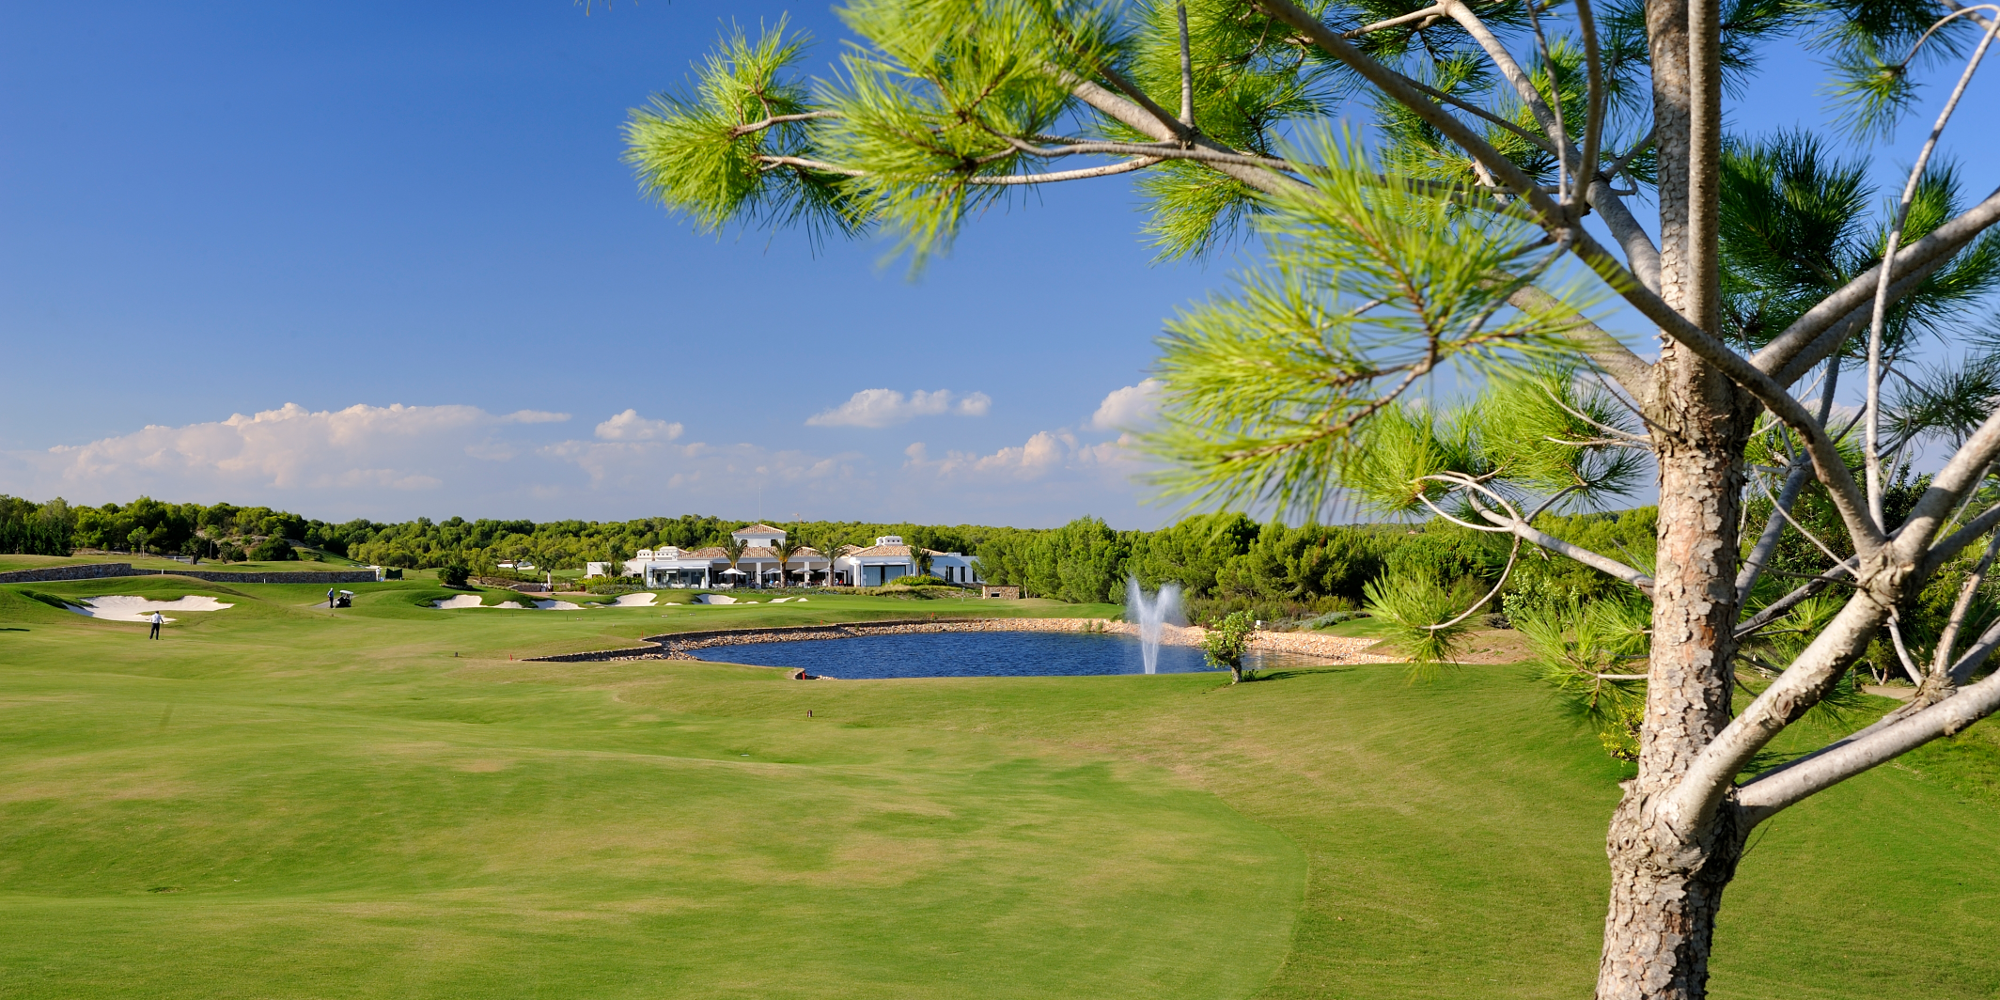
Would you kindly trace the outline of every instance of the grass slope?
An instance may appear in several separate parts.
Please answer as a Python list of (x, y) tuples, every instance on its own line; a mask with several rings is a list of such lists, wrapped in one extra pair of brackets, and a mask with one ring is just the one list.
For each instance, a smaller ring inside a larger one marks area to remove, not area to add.
[[(772, 670), (700, 663), (510, 663), (507, 655), (621, 645), (660, 630), (948, 613), (941, 603), (858, 597), (798, 605), (560, 612), (428, 611), (416, 603), (442, 591), (419, 582), (365, 587), (353, 612), (309, 611), (325, 588), (220, 585), (159, 578), (31, 585), (45, 594), (214, 594), (239, 606), (185, 617), (151, 643), (140, 626), (84, 620), (0, 587), (0, 988), (5, 997), (647, 996), (734, 997), (1556, 997), (1588, 994), (1604, 892), (1602, 826), (1624, 774), (1515, 667), (1470, 667), (1413, 687), (1393, 665), (1294, 671), (1231, 689), (1211, 675), (797, 683)], [(1779, 817), (1756, 843), (1726, 904), (1714, 984), (1718, 997), (1991, 997), (2000, 979), (1988, 942), (2000, 925), (1988, 857), (2000, 844), (2000, 748), (1980, 727)], [(986, 605), (988, 612), (1088, 614), (1111, 610)]]

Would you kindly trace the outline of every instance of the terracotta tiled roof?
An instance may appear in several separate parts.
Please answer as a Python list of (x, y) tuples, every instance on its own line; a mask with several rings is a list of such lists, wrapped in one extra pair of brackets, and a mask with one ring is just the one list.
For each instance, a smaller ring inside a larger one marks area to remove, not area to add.
[(736, 529), (732, 534), (777, 534), (782, 535), (786, 534), (785, 530), (760, 523)]
[[(847, 551), (843, 555), (855, 557), (909, 557), (912, 553), (912, 547), (908, 545), (878, 545), (856, 550)], [(941, 556), (946, 554), (936, 550), (924, 549), (932, 556)]]

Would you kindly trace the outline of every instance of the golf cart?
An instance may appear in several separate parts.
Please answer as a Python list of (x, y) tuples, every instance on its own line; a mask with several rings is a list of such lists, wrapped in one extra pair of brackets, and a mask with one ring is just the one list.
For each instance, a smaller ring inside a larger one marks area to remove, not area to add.
[(339, 590), (333, 605), (334, 608), (351, 608), (354, 592), (346, 590)]

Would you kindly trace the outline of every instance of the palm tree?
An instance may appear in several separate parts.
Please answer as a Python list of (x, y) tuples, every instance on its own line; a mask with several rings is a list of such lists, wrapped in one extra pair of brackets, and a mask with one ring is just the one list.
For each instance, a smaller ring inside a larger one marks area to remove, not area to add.
[(932, 572), (933, 554), (926, 547), (913, 543), (909, 545), (912, 568), (916, 575), (927, 576)]
[(784, 587), (787, 579), (786, 570), (786, 565), (791, 557), (798, 551), (801, 546), (791, 541), (789, 535), (774, 539), (771, 547), (778, 563), (778, 576), (780, 588)]
[(732, 535), (725, 540), (721, 546), (722, 551), (727, 561), (730, 570), (736, 570), (739, 562), (747, 548), (748, 544)]
[(825, 583), (829, 586), (833, 585), (835, 570), (834, 562), (840, 555), (845, 545), (839, 532), (829, 532), (816, 542), (815, 546), (827, 560)]

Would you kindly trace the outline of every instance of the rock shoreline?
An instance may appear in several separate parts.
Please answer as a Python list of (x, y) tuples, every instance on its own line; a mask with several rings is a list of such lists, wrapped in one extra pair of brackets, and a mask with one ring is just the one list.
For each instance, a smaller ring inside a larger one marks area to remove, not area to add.
[[(1140, 628), (1135, 624), (1098, 618), (981, 618), (849, 623), (701, 631), (648, 636), (650, 646), (530, 658), (542, 662), (620, 661), (649, 659), (694, 660), (693, 650), (770, 642), (846, 638), (866, 635), (1017, 631), (1081, 633), (1137, 634)], [(1369, 652), (1376, 640), (1295, 632), (1256, 632), (1249, 643), (1252, 650), (1310, 657), (1337, 663), (1400, 663), (1400, 658)], [(1200, 646), (1206, 635), (1205, 628), (1164, 626), (1161, 639), (1163, 645)]]

